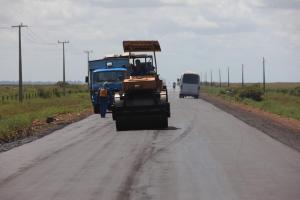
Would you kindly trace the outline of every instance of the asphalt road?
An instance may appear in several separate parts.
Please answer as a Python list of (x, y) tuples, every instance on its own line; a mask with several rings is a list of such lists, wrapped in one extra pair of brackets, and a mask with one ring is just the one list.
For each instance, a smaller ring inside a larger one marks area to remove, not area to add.
[(293, 200), (300, 200), (300, 153), (280, 143), (254, 128), (202, 100), (176, 98), (177, 94), (171, 93), (171, 115), (168, 130), (147, 130), (116, 132), (115, 127), (110, 115), (104, 120), (95, 115), (73, 124), (40, 139), (0, 154), (0, 200), (87, 200), (92, 199), (111, 200), (141, 199), (170, 200), (280, 200), (286, 199)]

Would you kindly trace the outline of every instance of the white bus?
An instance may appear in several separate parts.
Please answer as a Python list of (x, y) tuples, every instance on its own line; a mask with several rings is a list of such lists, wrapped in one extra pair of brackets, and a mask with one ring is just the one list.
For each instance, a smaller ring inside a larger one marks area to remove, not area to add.
[(186, 97), (187, 96), (191, 96), (195, 98), (199, 98), (200, 86), (200, 79), (199, 74), (194, 73), (190, 72), (186, 73), (184, 73), (181, 77), (180, 86), (180, 90), (179, 97), (182, 98)]

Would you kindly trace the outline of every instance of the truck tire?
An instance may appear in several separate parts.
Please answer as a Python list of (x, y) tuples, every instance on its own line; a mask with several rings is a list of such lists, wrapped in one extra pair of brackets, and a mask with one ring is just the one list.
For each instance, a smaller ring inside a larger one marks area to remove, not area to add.
[(162, 128), (166, 129), (167, 127), (168, 129), (168, 117), (164, 117), (162, 121)]
[(157, 128), (161, 129), (165, 129), (168, 128), (168, 117), (162, 117), (157, 123)]
[(93, 110), (95, 114), (99, 114), (100, 112), (99, 106), (98, 105), (94, 105), (93, 108)]
[(120, 120), (116, 119), (116, 123), (115, 121), (116, 125), (116, 129), (117, 131), (121, 131), (125, 130), (124, 123)]

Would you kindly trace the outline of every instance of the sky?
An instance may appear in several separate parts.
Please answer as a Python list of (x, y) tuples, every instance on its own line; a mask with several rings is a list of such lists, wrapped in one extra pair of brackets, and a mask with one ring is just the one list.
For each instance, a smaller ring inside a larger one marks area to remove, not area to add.
[(122, 40), (159, 40), (162, 52), (158, 53), (158, 69), (160, 76), (169, 82), (173, 82), (186, 71), (192, 71), (200, 74), (204, 80), (206, 73), (209, 80), (212, 71), (214, 81), (219, 81), (219, 69), (222, 81), (227, 81), (227, 68), (230, 68), (230, 82), (241, 82), (241, 66), (244, 65), (244, 76), (245, 82), (262, 82), (262, 58), (266, 58), (266, 82), (300, 82), (300, 0), (176, 0), (133, 0), (129, 1), (123, 0), (0, 0), (0, 80), (18, 81), (18, 29), (10, 27), (22, 23), (29, 26), (22, 29), (23, 81), (62, 81), (62, 45), (56, 42), (59, 41), (69, 40), (65, 47), (66, 59), (66, 79), (70, 81), (83, 81), (87, 73), (87, 56), (83, 50), (93, 50), (90, 59), (99, 59), (110, 53), (123, 53)]

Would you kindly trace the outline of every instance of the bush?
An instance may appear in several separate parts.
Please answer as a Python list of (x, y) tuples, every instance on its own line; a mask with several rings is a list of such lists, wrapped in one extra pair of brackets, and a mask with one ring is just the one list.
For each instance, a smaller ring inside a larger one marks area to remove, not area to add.
[(65, 86), (65, 87), (69, 86), (69, 83), (65, 82), (64, 84), (62, 81), (60, 81), (55, 84), (60, 87), (61, 87), (61, 88)]
[(219, 94), (224, 95), (226, 94), (226, 91), (222, 89), (222, 90), (219, 91)]
[(241, 88), (239, 88), (237, 92), (239, 97), (242, 99), (247, 98), (257, 101), (261, 101), (263, 99), (262, 97), (263, 93), (259, 86), (255, 85), (253, 86), (248, 86)]
[(220, 95), (227, 95), (232, 97), (236, 95), (236, 89), (230, 88), (226, 88), (228, 89), (221, 89), (219, 92)]
[(290, 90), (289, 94), (295, 96), (300, 97), (300, 87), (296, 87), (296, 88)]
[(37, 89), (38, 95), (39, 97), (44, 98), (50, 98), (51, 96), (51, 92), (48, 90), (43, 88), (39, 88)]
[(61, 94), (57, 88), (55, 88), (53, 89), (53, 93), (56, 97), (60, 97), (61, 95)]
[(281, 89), (277, 89), (276, 92), (283, 93), (284, 94), (288, 94), (289, 93), (289, 89), (285, 88), (279, 88)]

